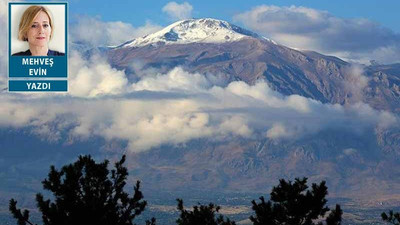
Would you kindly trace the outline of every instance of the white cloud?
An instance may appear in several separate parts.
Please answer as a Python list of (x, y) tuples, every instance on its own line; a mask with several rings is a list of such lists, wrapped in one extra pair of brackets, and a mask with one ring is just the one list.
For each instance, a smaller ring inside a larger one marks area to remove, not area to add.
[(206, 76), (197, 73), (191, 74), (185, 71), (182, 68), (178, 67), (173, 69), (169, 72), (167, 76), (165, 74), (161, 74), (149, 75), (143, 79), (136, 83), (132, 84), (133, 89), (137, 91), (145, 90), (158, 91), (168, 91), (176, 89), (187, 91), (191, 91), (198, 92), (206, 89), (212, 86), (211, 81), (208, 80)]
[(134, 27), (130, 24), (119, 21), (107, 22), (102, 21), (99, 17), (80, 16), (77, 24), (72, 24), (70, 32), (70, 41), (76, 43), (81, 43), (87, 45), (96, 47), (101, 46), (114, 46), (119, 45), (134, 38), (140, 37), (157, 31), (161, 29), (162, 27), (147, 21), (146, 24), (140, 27)]
[(364, 75), (364, 69), (361, 65), (355, 64), (354, 64), (345, 69), (343, 74), (344, 78), (342, 82), (343, 88), (346, 92), (350, 94), (349, 99), (351, 104), (352, 103), (362, 101), (363, 95), (363, 91), (368, 85), (369, 79), (368, 77)]
[(247, 138), (298, 139), (309, 134), (315, 134), (326, 129), (344, 129), (355, 132), (372, 132), (375, 128), (384, 129), (398, 124), (398, 118), (390, 113), (377, 111), (362, 103), (345, 106), (326, 104), (296, 95), (284, 96), (270, 89), (265, 81), (251, 85), (238, 81), (218, 87), (219, 80), (212, 76), (206, 76), (196, 73), (189, 73), (180, 68), (176, 68), (165, 74), (156, 74), (144, 77), (135, 83), (129, 83), (124, 72), (112, 68), (97, 55), (86, 62), (78, 53), (72, 53), (70, 61), (71, 76), (70, 91), (67, 95), (30, 95), (4, 94), (0, 96), (0, 127), (27, 128), (40, 137), (51, 142), (63, 141), (68, 142), (100, 137), (108, 141), (122, 140), (127, 141), (129, 151), (142, 151), (163, 145), (173, 145), (182, 144), (194, 139), (201, 138), (216, 140), (239, 136)]
[(283, 124), (279, 123), (275, 123), (277, 124), (273, 124), (271, 128), (267, 131), (266, 136), (269, 138), (273, 139), (285, 137), (290, 137), (292, 134), (292, 132), (286, 128)]
[(179, 20), (191, 18), (191, 14), (193, 9), (192, 5), (187, 2), (185, 2), (181, 4), (179, 4), (173, 1), (166, 4), (162, 9), (163, 12), (167, 13), (168, 16), (173, 20)]
[(240, 136), (250, 138), (253, 133), (252, 129), (247, 125), (247, 120), (248, 119), (243, 116), (236, 115), (234, 116), (229, 116), (224, 119), (219, 126), (218, 132), (223, 135), (234, 134)]
[(261, 5), (243, 13), (238, 14), (234, 16), (234, 20), (242, 23), (255, 31), (260, 33), (284, 45), (301, 49), (313, 50), (327, 54), (332, 54), (347, 59), (363, 62), (375, 59), (383, 63), (387, 63), (400, 62), (400, 34), (396, 33), (389, 29), (379, 24), (366, 19), (346, 19), (337, 17), (327, 12), (310, 8), (293, 6), (288, 7), (284, 7)]
[(78, 53), (73, 51), (69, 59), (69, 94), (74, 96), (87, 97), (93, 97), (101, 95), (118, 94), (123, 93), (127, 87), (128, 81), (123, 71), (120, 71), (113, 68), (106, 62), (106, 60), (97, 55), (93, 55), (87, 62)]

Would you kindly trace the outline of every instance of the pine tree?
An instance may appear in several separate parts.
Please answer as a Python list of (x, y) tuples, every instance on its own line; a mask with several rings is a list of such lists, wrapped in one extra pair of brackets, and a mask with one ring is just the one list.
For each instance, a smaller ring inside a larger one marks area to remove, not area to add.
[[(108, 166), (109, 162), (106, 160), (101, 163), (97, 163), (89, 156), (80, 156), (76, 162), (65, 166), (59, 171), (53, 166), (50, 167), (50, 171), (47, 178), (42, 183), (44, 189), (52, 192), (54, 200), (46, 199), (40, 192), (36, 196), (37, 206), (42, 215), (43, 225), (133, 225), (133, 220), (144, 211), (147, 202), (143, 200), (143, 195), (140, 189), (140, 181), (136, 183), (132, 198), (124, 190), (128, 174), (127, 168), (123, 166), (125, 159), (125, 154), (119, 162), (115, 162), (115, 169), (111, 169), (111, 175)], [(17, 209), (17, 201), (10, 199), (9, 209), (12, 214), (17, 220), (19, 225), (33, 224), (29, 220), (29, 211)], [(146, 222), (149, 224), (155, 224), (155, 220)]]
[(215, 213), (219, 213), (220, 207), (211, 203), (208, 205), (201, 205), (199, 202), (199, 205), (193, 207), (193, 211), (185, 210), (183, 204), (183, 199), (177, 199), (178, 203), (177, 209), (180, 211), (180, 216), (176, 221), (178, 225), (235, 225), (235, 222), (228, 219), (225, 220), (221, 214), (217, 218)]
[(391, 210), (390, 210), (388, 214), (384, 213), (381, 214), (382, 220), (395, 225), (400, 225), (400, 214), (399, 212), (395, 213)]
[[(307, 178), (300, 179), (296, 178), (294, 182), (288, 181), (281, 179), (279, 185), (273, 188), (270, 195), (271, 201), (265, 201), (264, 197), (260, 197), (260, 203), (257, 203), (254, 199), (252, 202), (252, 208), (255, 212), (255, 215), (251, 216), (250, 219), (254, 225), (306, 225), (322, 224), (322, 222), (316, 223), (315, 221), (323, 217), (329, 210), (329, 208), (325, 206), (327, 202), (326, 198), (325, 198), (328, 193), (324, 180), (318, 185), (313, 183), (311, 190), (308, 190), (307, 182)], [(326, 225), (339, 225), (341, 222), (342, 211), (339, 205), (336, 205), (336, 209), (331, 211), (326, 220)]]

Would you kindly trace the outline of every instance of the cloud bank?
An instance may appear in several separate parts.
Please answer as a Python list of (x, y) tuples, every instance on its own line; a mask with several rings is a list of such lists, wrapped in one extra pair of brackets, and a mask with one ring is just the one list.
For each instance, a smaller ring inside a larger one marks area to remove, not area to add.
[(94, 56), (86, 61), (76, 52), (72, 52), (70, 60), (70, 90), (69, 94), (51, 95), (38, 95), (4, 94), (0, 96), (0, 128), (31, 129), (34, 134), (50, 142), (71, 142), (89, 139), (95, 137), (101, 137), (108, 141), (126, 141), (128, 150), (134, 152), (143, 151), (166, 145), (179, 145), (194, 139), (204, 138), (217, 141), (232, 137), (241, 137), (253, 139), (267, 138), (279, 141), (288, 139), (295, 140), (328, 129), (345, 129), (356, 133), (371, 132), (376, 128), (387, 128), (398, 123), (398, 118), (389, 113), (377, 111), (362, 103), (345, 106), (326, 104), (297, 95), (285, 96), (270, 89), (265, 81), (251, 85), (238, 81), (223, 85), (216, 76), (187, 72), (178, 67), (164, 74), (158, 73), (150, 74), (133, 83), (128, 82), (125, 72), (110, 67), (100, 56)]
[(187, 2), (180, 4), (177, 3), (173, 1), (168, 3), (162, 8), (162, 11), (167, 14), (170, 18), (172, 21), (179, 20), (187, 19), (191, 18), (192, 11), (193, 9), (192, 5)]
[[(282, 139), (298, 139), (328, 129), (344, 129), (358, 133), (371, 132), (376, 128), (384, 129), (398, 124), (398, 118), (391, 113), (378, 111), (363, 103), (356, 103), (346, 106), (326, 104), (296, 95), (284, 96), (270, 89), (264, 81), (251, 85), (238, 81), (224, 84), (218, 76), (189, 73), (178, 67), (164, 74), (147, 68), (135, 82), (130, 82), (124, 71), (113, 68), (99, 55), (93, 55), (88, 58), (75, 51), (69, 53), (69, 77), (70, 91), (65, 94), (22, 94), (2, 92), (0, 96), (0, 128), (29, 129), (35, 135), (50, 142), (70, 143), (95, 137), (101, 137), (108, 141), (120, 140), (128, 143), (127, 149), (133, 152), (144, 151), (164, 145), (179, 145), (194, 139), (205, 138), (218, 141), (230, 137)], [(81, 30), (85, 23), (94, 23), (93, 27), (114, 24), (101, 21), (95, 18), (88, 18), (70, 30), (75, 30), (75, 40), (92, 45), (107, 45), (119, 42), (126, 33), (122, 33), (121, 36), (90, 34)], [(361, 76), (355, 75), (348, 81), (358, 85), (347, 86), (356, 98), (367, 81)], [(1, 79), (6, 80), (6, 57), (0, 53), (0, 69), (3, 75)], [(127, 24), (116, 22), (115, 32), (126, 27), (133, 32), (141, 32), (139, 28), (133, 28)], [(0, 23), (5, 25), (6, 17), (4, 11), (0, 11)], [(355, 67), (348, 69), (358, 75), (360, 69)], [(5, 43), (1, 42), (0, 48), (5, 49)], [(4, 35), (6, 30), (2, 29), (0, 35)], [(140, 66), (131, 65), (141, 71)]]
[(345, 19), (336, 17), (328, 12), (299, 6), (282, 7), (267, 5), (262, 5), (234, 16), (234, 21), (242, 23), (253, 30), (284, 45), (301, 49), (313, 50), (327, 54), (332, 54), (347, 59), (363, 62), (367, 62), (370, 60), (376, 60), (382, 63), (389, 63), (400, 62), (400, 34), (396, 33), (389, 29), (379, 24), (366, 19)]

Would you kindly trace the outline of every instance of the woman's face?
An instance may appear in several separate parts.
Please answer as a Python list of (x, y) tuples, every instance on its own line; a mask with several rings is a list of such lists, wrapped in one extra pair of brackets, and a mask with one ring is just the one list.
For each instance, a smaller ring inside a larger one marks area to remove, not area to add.
[(33, 22), (27, 33), (27, 37), (29, 45), (31, 46), (42, 47), (46, 46), (49, 41), (51, 32), (51, 29), (48, 15), (44, 12), (40, 11), (37, 15), (33, 21)]

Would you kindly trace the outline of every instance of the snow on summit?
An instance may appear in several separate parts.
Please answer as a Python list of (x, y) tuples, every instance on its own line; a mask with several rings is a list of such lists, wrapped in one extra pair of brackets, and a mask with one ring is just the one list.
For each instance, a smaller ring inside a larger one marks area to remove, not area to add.
[(123, 44), (118, 47), (139, 47), (151, 44), (176, 44), (199, 43), (217, 43), (237, 41), (244, 38), (249, 37), (260, 38), (260, 36), (256, 34), (224, 21), (208, 18), (202, 19), (191, 19), (179, 21), (172, 24), (157, 32), (138, 38), (134, 39)]

